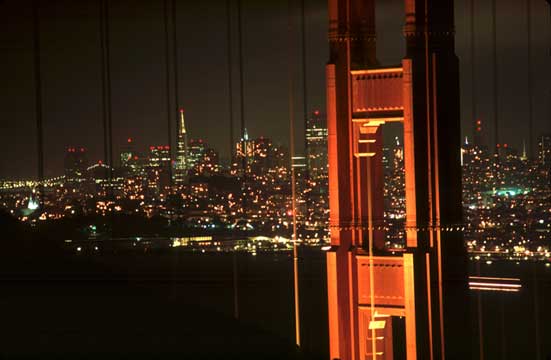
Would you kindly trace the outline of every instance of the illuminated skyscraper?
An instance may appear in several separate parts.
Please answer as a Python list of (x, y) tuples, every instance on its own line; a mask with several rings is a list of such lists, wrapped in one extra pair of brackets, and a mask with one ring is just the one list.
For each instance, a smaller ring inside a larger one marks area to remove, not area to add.
[(474, 143), (473, 145), (479, 148), (485, 147), (483, 145), (483, 141), (482, 134), (483, 136), (482, 129), (482, 122), (479, 118), (475, 121), (474, 128), (474, 132), (473, 139)]
[(158, 192), (160, 192), (167, 188), (170, 184), (170, 168), (171, 164), (170, 151), (170, 147), (167, 145), (163, 146), (151, 146), (149, 156), (147, 167), (148, 179), (148, 187)]
[(538, 140), (538, 160), (542, 165), (546, 165), (551, 168), (551, 135), (547, 134), (548, 135), (541, 135)]
[(72, 147), (68, 147), (66, 152), (64, 165), (65, 171), (66, 181), (71, 182), (78, 181), (84, 178), (86, 170), (88, 166), (88, 162), (85, 149), (81, 147), (80, 148)]
[(120, 154), (120, 170), (123, 177), (127, 177), (128, 176), (137, 174), (139, 169), (138, 163), (139, 161), (138, 156), (134, 148), (132, 138), (128, 138), (126, 144), (123, 148)]
[(235, 160), (238, 166), (242, 170), (247, 169), (251, 170), (249, 166), (254, 160), (255, 144), (253, 140), (249, 139), (248, 133), (246, 127), (242, 137), (236, 145), (236, 153)]
[(191, 169), (200, 163), (203, 159), (205, 155), (206, 151), (206, 143), (201, 139), (191, 139), (189, 143), (189, 147), (187, 150), (187, 154), (186, 165), (187, 169)]
[(310, 179), (315, 181), (327, 178), (327, 167), (328, 163), (327, 152), (327, 131), (326, 118), (317, 110), (312, 113), (307, 122), (306, 135), (306, 155), (308, 176)]
[(271, 166), (270, 162), (273, 145), (270, 139), (262, 137), (255, 140), (255, 147), (253, 157), (253, 167), (252, 171), (257, 174), (262, 174), (266, 173)]
[(306, 141), (306, 153), (305, 166), (303, 174), (298, 173), (302, 178), (302, 186), (304, 194), (305, 206), (306, 213), (307, 227), (313, 230), (328, 229), (328, 204), (327, 200), (328, 186), (328, 161), (327, 134), (328, 134), (326, 117), (318, 110), (314, 110), (308, 118), (305, 131)]
[(177, 155), (175, 169), (175, 179), (176, 183), (180, 183), (184, 182), (188, 171), (190, 167), (188, 156), (188, 146), (187, 133), (185, 125), (184, 114), (184, 110), (181, 108), (179, 111), (180, 116), (179, 120), (177, 146)]

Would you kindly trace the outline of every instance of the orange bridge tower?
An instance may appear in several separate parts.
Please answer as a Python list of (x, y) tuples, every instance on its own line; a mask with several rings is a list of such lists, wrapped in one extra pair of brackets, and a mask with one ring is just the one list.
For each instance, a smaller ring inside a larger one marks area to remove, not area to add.
[[(329, 0), (329, 28), (330, 58), (326, 69), (329, 161), (331, 248), (327, 254), (330, 351), (330, 358), (344, 360), (393, 359), (393, 317), (405, 318), (406, 359), (471, 359), (468, 309), (467, 258), (462, 236), (459, 94), (458, 63), (454, 48), (454, 0), (405, 0), (405, 25), (406, 53), (401, 65), (388, 67), (381, 66), (376, 59), (375, 0)], [(382, 157), (382, 134), (384, 123), (403, 122), (406, 194), (406, 248), (398, 257), (384, 250), (385, 236)]]

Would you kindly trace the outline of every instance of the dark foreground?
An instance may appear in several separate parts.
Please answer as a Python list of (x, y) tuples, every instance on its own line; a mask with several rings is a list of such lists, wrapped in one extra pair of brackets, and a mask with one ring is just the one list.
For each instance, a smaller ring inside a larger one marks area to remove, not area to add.
[[(301, 326), (302, 344), (300, 350), (294, 346), (293, 260), (289, 253), (249, 254), (216, 253), (206, 254), (185, 252), (174, 249), (86, 254), (64, 253), (56, 242), (30, 235), (15, 225), (0, 227), (0, 359), (175, 359), (328, 359), (327, 304), (325, 254), (318, 249), (302, 248), (300, 266)], [(500, 277), (519, 277), (523, 286), (519, 293), (471, 292), (471, 321), (475, 335), (482, 326), (482, 336), (464, 344), (471, 347), (474, 359), (481, 353), (487, 359), (551, 359), (551, 269), (542, 263), (486, 262), (471, 263), (471, 274)], [(238, 319), (234, 319), (234, 262), (237, 270)]]
[[(321, 268), (312, 269), (310, 262), (302, 262), (305, 307), (303, 316), (311, 327), (303, 329), (303, 348), (300, 352), (293, 344), (294, 325), (292, 302), (292, 259), (287, 254), (259, 256), (237, 255), (239, 319), (234, 319), (233, 254), (194, 254), (172, 251), (149, 254), (130, 253), (89, 256), (55, 257), (31, 256), (2, 262), (0, 312), (1, 322), (0, 353), (3, 359), (22, 358), (104, 359), (139, 358), (172, 359), (177, 357), (188, 359), (304, 359), (326, 358), (327, 348), (326, 317), (326, 299), (320, 296), (312, 297), (312, 293), (323, 293), (325, 269)], [(313, 279), (308, 272), (317, 273)], [(324, 265), (316, 261), (318, 268)]]

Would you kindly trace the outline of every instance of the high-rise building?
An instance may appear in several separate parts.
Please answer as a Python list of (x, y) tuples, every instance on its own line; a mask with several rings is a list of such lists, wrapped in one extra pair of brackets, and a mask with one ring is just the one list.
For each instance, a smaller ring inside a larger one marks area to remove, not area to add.
[(303, 176), (304, 201), (306, 202), (306, 224), (308, 228), (316, 231), (328, 228), (328, 204), (327, 200), (328, 186), (328, 170), (327, 125), (326, 117), (319, 110), (315, 110), (308, 116), (305, 132), (306, 147), (305, 166)]
[(220, 168), (219, 163), (219, 154), (214, 148), (206, 147), (203, 156), (199, 161), (194, 167), (199, 175), (211, 175), (215, 173), (219, 172)]
[(327, 130), (326, 119), (319, 110), (315, 110), (308, 119), (305, 132), (306, 138), (306, 156), (308, 177), (313, 180), (323, 178), (327, 178), (328, 167), (327, 148)]
[(253, 144), (253, 150), (252, 154), (249, 154), (251, 159), (251, 171), (252, 173), (260, 176), (265, 175), (269, 172), (274, 170), (277, 166), (276, 154), (277, 150), (270, 138), (261, 137), (253, 140), (248, 143)]
[(250, 171), (249, 165), (251, 165), (254, 159), (255, 146), (255, 142), (251, 139), (250, 139), (246, 128), (245, 127), (243, 135), (240, 140), (236, 145), (235, 163), (237, 163), (237, 167), (243, 171), (249, 169)]
[(88, 161), (86, 151), (83, 147), (68, 147), (66, 151), (65, 159), (64, 164), (64, 170), (66, 178), (66, 181), (71, 182), (79, 181), (85, 177), (86, 170), (88, 166)]
[(547, 165), (549, 168), (551, 165), (551, 135), (547, 134), (545, 135), (541, 135), (538, 140), (538, 161), (543, 165)]
[(170, 186), (170, 171), (171, 167), (170, 146), (166, 145), (162, 146), (150, 146), (147, 168), (148, 180), (149, 184), (148, 187), (158, 192), (162, 191)]
[(207, 176), (219, 172), (219, 157), (218, 153), (215, 149), (208, 147), (207, 143), (201, 139), (193, 140), (190, 141), (188, 152), (188, 168), (187, 173), (192, 176)]
[(203, 139), (191, 139), (188, 146), (187, 151), (187, 156), (186, 163), (187, 169), (191, 169), (202, 161), (204, 157), (207, 148), (206, 143)]
[(189, 169), (188, 148), (187, 132), (186, 130), (184, 116), (184, 109), (180, 107), (179, 114), (178, 128), (177, 149), (175, 169), (175, 179), (176, 183), (183, 183), (185, 180)]
[(127, 141), (120, 154), (120, 168), (123, 178), (128, 176), (137, 174), (139, 170), (139, 160), (138, 155), (135, 150), (133, 144), (133, 139), (128, 137)]
[(529, 160), (528, 159), (526, 147), (526, 142), (527, 141), (523, 140), (523, 147), (522, 154), (520, 158), (520, 160), (525, 161)]
[(483, 140), (483, 127), (482, 120), (480, 119), (476, 119), (474, 124), (473, 141), (473, 145), (479, 148), (483, 148), (484, 147)]

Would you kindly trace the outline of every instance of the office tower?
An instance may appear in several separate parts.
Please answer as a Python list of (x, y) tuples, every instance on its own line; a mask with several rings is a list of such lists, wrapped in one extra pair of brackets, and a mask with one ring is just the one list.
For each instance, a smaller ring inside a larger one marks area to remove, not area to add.
[(239, 142), (236, 144), (236, 148), (235, 161), (237, 163), (237, 167), (243, 171), (250, 171), (250, 165), (252, 164), (254, 157), (255, 145), (254, 141), (250, 139), (246, 128), (245, 127), (243, 135)]
[(482, 148), (484, 147), (483, 140), (483, 127), (482, 120), (478, 119), (476, 119), (474, 126), (473, 144), (475, 147)]
[(170, 165), (171, 167), (170, 148), (167, 144), (163, 146), (150, 146), (150, 150), (148, 158), (147, 168), (148, 182), (148, 187), (156, 192), (162, 192), (170, 186)]
[(202, 161), (205, 155), (207, 147), (206, 143), (203, 139), (191, 139), (188, 144), (187, 153), (186, 165), (187, 169), (192, 169)]
[(327, 132), (326, 117), (318, 110), (314, 110), (307, 119), (305, 134), (306, 146), (303, 173), (299, 173), (299, 188), (304, 194), (306, 217), (306, 228), (315, 231), (321, 231), (328, 228), (328, 203), (327, 199), (328, 189), (328, 169), (327, 146)]
[(88, 161), (86, 151), (83, 147), (68, 147), (66, 151), (64, 165), (64, 170), (67, 182), (77, 182), (82, 180), (85, 176), (88, 165)]
[(139, 171), (139, 158), (137, 153), (134, 148), (133, 138), (128, 138), (127, 141), (120, 154), (120, 172), (123, 177), (127, 177), (132, 175), (136, 175)]
[(541, 165), (547, 165), (548, 167), (551, 166), (551, 135), (547, 134), (548, 135), (541, 135), (538, 139), (538, 160)]
[(327, 132), (326, 117), (322, 115), (319, 110), (315, 110), (308, 119), (307, 123), (307, 127), (305, 131), (306, 139), (306, 144), (307, 176), (314, 181), (327, 178), (328, 165), (327, 152)]
[(275, 167), (275, 150), (274, 146), (272, 142), (269, 138), (261, 137), (256, 139), (251, 143), (254, 145), (253, 150), (251, 155), (250, 153), (251, 165), (251, 172), (257, 176), (261, 176), (266, 174)]
[[(219, 157), (218, 153), (215, 149), (208, 147), (206, 143), (202, 142), (195, 146), (194, 145), (195, 150), (193, 153), (193, 166), (188, 170), (188, 174), (195, 176), (209, 176), (219, 172)], [(190, 157), (192, 155), (190, 146)]]
[(178, 185), (184, 182), (188, 171), (190, 167), (188, 163), (188, 146), (187, 133), (185, 125), (184, 114), (184, 109), (181, 108), (179, 111), (178, 132), (177, 143), (177, 149), (175, 171), (175, 180)]

